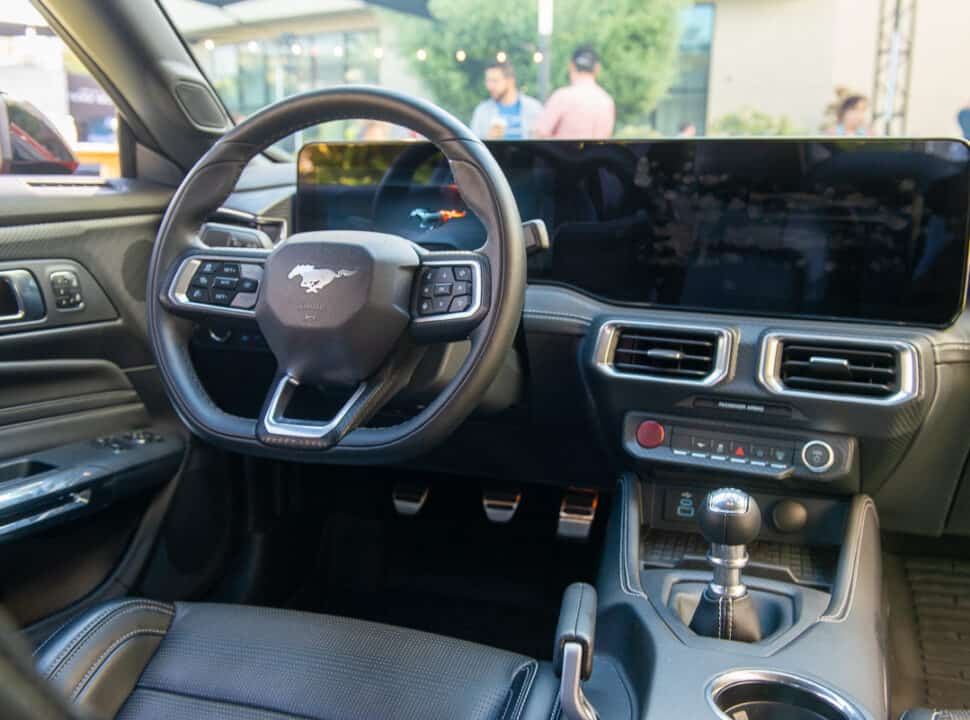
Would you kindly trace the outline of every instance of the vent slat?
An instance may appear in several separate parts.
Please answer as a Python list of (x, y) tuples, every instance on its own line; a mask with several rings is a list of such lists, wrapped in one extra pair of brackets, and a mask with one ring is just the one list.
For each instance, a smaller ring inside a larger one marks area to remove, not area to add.
[(699, 382), (710, 376), (715, 370), (717, 345), (720, 340), (718, 334), (697, 331), (656, 328), (627, 328), (619, 328), (619, 334), (611, 362), (614, 369), (623, 373)]
[(802, 341), (783, 342), (780, 371), (782, 383), (790, 389), (835, 394), (871, 397), (888, 397), (899, 390), (898, 371), (898, 355), (895, 349), (874, 345), (840, 345), (830, 342), (811, 343)]

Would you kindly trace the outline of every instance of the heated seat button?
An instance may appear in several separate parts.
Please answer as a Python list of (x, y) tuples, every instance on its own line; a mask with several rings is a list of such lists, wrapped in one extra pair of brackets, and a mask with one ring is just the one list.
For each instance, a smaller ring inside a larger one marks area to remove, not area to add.
[(712, 455), (722, 458), (728, 456), (730, 452), (730, 443), (728, 440), (720, 438), (713, 438), (711, 448)]
[(661, 446), (664, 442), (666, 435), (665, 427), (658, 422), (651, 420), (640, 422), (636, 432), (636, 438), (639, 445), (644, 448), (651, 449)]

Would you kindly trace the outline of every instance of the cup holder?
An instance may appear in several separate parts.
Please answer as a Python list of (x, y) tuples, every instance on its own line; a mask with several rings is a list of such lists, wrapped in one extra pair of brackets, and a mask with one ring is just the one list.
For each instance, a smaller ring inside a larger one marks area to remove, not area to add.
[(867, 715), (834, 691), (814, 681), (798, 676), (772, 671), (747, 670), (730, 672), (716, 678), (707, 688), (708, 698), (713, 707), (720, 712), (719, 717), (734, 720), (867, 720)]

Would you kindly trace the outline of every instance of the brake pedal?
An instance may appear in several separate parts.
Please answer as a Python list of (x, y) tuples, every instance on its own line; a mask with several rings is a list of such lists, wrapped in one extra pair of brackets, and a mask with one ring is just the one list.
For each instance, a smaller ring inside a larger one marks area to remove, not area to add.
[(557, 531), (557, 537), (573, 540), (586, 541), (590, 535), (591, 527), (595, 518), (598, 502), (598, 491), (579, 488), (570, 488), (564, 492), (560, 507)]
[(429, 493), (429, 486), (412, 483), (396, 483), (392, 491), (392, 497), (395, 510), (399, 515), (406, 516), (415, 516), (420, 512), (426, 503)]
[(486, 516), (491, 523), (505, 524), (511, 521), (517, 512), (521, 499), (521, 492), (517, 490), (484, 490), (482, 497), (482, 503)]

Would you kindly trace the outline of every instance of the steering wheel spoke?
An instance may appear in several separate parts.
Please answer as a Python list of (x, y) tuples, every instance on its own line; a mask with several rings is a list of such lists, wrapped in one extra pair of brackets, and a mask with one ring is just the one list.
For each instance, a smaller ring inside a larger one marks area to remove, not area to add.
[(208, 318), (231, 318), (254, 319), (256, 306), (262, 284), (265, 261), (269, 253), (258, 250), (234, 251), (230, 249), (208, 249), (186, 255), (177, 260), (170, 275), (170, 279), (161, 299), (166, 309), (174, 314), (197, 319)]
[(349, 433), (369, 421), (409, 382), (424, 352), (423, 348), (407, 341), (397, 348), (388, 362), (371, 377), (358, 384), (348, 399), (329, 421), (289, 419), (285, 414), (300, 384), (297, 378), (286, 372), (279, 373), (270, 389), (262, 409), (257, 429), (257, 438), (267, 445), (291, 449), (326, 450), (335, 446)]
[(427, 252), (422, 254), (413, 292), (411, 334), (416, 341), (426, 343), (465, 340), (488, 313), (490, 280), (489, 264), (486, 255), (475, 252)]

